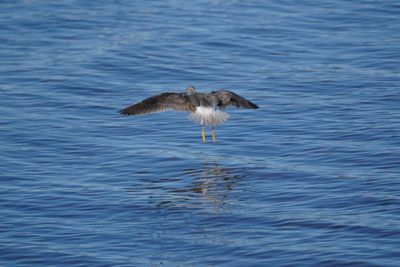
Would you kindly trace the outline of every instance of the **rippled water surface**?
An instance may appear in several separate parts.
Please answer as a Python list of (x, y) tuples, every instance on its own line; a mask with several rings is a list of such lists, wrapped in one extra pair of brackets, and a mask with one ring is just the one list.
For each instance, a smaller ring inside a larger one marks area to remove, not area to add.
[[(400, 233), (400, 6), (398, 1), (164, 1), (21, 1), (0, 2), (0, 266), (400, 266)], [(138, 117), (124, 117), (117, 114), (119, 109), (152, 95), (167, 91), (183, 91), (188, 84), (206, 92), (220, 88), (229, 89), (258, 104), (259, 110), (229, 109), (230, 120), (216, 129), (218, 143), (212, 144), (209, 128), (205, 145), (201, 139), (201, 127), (189, 121), (184, 113), (168, 112)]]

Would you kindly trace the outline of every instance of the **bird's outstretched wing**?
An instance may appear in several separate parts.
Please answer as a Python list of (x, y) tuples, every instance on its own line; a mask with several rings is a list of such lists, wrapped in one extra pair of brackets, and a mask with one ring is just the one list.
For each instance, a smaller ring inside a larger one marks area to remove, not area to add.
[(217, 97), (219, 101), (218, 107), (219, 106), (223, 108), (227, 106), (233, 106), (242, 108), (253, 109), (258, 109), (259, 107), (255, 104), (244, 98), (230, 91), (226, 90), (220, 90), (216, 91), (213, 91), (211, 94)]
[(120, 114), (125, 115), (138, 115), (151, 113), (172, 110), (178, 111), (193, 112), (195, 111), (195, 107), (190, 103), (186, 94), (184, 93), (165, 93), (156, 95), (146, 99), (140, 102), (127, 107), (119, 111)]

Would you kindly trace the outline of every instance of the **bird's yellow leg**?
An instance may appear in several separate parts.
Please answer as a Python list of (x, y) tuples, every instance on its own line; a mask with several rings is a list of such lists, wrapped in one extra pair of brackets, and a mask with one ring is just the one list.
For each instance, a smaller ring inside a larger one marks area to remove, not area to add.
[(216, 142), (216, 137), (214, 129), (214, 127), (212, 127), (212, 137), (215, 144)]
[(205, 134), (204, 130), (204, 126), (202, 126), (202, 138), (204, 143), (206, 143)]

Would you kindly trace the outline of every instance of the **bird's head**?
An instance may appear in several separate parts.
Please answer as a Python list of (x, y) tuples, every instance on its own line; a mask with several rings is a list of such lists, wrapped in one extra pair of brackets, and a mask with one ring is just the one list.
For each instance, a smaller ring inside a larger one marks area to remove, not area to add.
[(196, 92), (196, 90), (194, 86), (188, 86), (186, 89), (186, 94), (188, 95), (192, 94)]

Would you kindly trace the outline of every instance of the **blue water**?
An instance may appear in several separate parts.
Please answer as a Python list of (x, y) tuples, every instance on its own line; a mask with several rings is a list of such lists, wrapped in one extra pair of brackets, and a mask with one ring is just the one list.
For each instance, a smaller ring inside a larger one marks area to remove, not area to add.
[[(21, 0), (0, 2), (0, 266), (400, 266), (400, 6), (398, 1), (119, 1), (72, 1)], [(201, 127), (189, 121), (185, 113), (167, 112), (138, 117), (124, 117), (117, 114), (118, 110), (152, 95), (167, 91), (183, 91), (187, 85), (194, 85), (203, 93), (223, 87), (244, 96), (261, 107), (257, 110), (229, 109), (230, 121), (216, 128), (217, 144), (212, 143), (209, 128), (205, 145), (201, 139)]]

